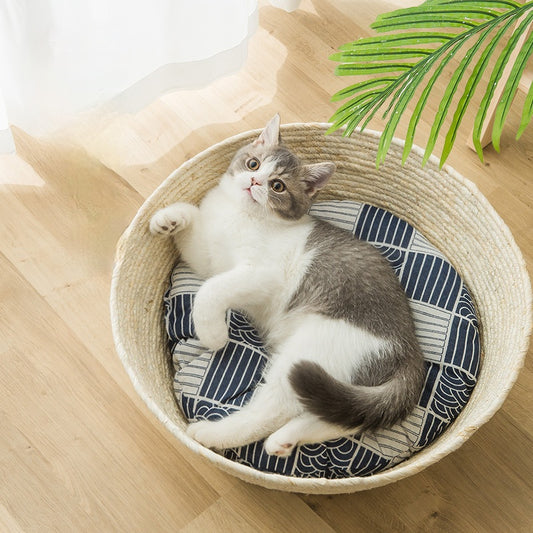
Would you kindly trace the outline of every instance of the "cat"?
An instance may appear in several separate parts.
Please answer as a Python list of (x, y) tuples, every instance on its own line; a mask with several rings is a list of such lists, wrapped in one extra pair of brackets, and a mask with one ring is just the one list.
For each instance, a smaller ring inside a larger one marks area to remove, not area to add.
[(237, 447), (266, 438), (264, 448), (268, 454), (283, 457), (289, 456), (297, 445), (322, 442), (363, 431), (392, 426), (410, 413), (419, 399), (425, 376), (424, 364), (407, 298), (387, 260), (373, 246), (354, 237), (351, 233), (306, 214), (317, 195), (335, 172), (335, 164), (328, 162), (304, 165), (280, 140), (280, 118), (277, 114), (267, 125), (255, 141), (238, 150), (218, 185), (208, 192), (198, 207), (185, 203), (175, 203), (156, 212), (149, 223), (152, 234), (172, 236), (182, 257), (205, 282), (196, 295), (193, 307), (193, 321), (199, 341), (208, 349), (221, 349), (229, 339), (225, 312), (230, 308), (243, 311), (262, 335), (270, 354), (264, 377), (249, 403), (221, 420), (192, 422), (187, 429), (188, 435), (207, 447), (221, 449)]

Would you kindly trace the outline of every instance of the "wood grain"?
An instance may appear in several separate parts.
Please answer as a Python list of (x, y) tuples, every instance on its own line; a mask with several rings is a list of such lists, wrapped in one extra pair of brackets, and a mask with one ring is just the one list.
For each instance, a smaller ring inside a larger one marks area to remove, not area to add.
[[(304, 0), (299, 11), (289, 14), (261, 3), (259, 28), (250, 42), (248, 59), (241, 70), (202, 89), (169, 93), (133, 115), (90, 115), (47, 139), (36, 139), (14, 128), (18, 153), (0, 157), (0, 351), (1, 358), (0, 387), (0, 530), (10, 532), (74, 531), (95, 532), (237, 532), (244, 531), (349, 532), (430, 531), (471, 532), (524, 532), (533, 530), (533, 424), (531, 416), (533, 373), (531, 356), (502, 409), (459, 450), (418, 475), (372, 491), (341, 496), (305, 496), (275, 492), (244, 483), (215, 469), (182, 447), (159, 424), (137, 396), (113, 349), (108, 307), (110, 278), (116, 241), (145, 198), (176, 166), (214, 143), (245, 130), (260, 127), (278, 110), (284, 122), (327, 121), (336, 108), (328, 98), (350, 80), (335, 78), (329, 56), (340, 44), (369, 34), (368, 27), (378, 13), (392, 9), (391, 2)], [(519, 94), (501, 143), (501, 155), (488, 147), (483, 164), (459, 139), (448, 163), (477, 184), (512, 230), (531, 272), (533, 264), (533, 135), (529, 129), (517, 143), (514, 138), (522, 98)], [(429, 119), (440, 103), (434, 97), (429, 104), (429, 118), (421, 122), (417, 138), (421, 144), (430, 129)], [(384, 125), (377, 119), (370, 126), (378, 130)]]

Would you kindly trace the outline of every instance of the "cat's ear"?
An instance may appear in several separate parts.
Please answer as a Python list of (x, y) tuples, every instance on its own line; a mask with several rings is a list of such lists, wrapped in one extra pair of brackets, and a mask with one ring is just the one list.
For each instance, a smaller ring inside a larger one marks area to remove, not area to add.
[(321, 189), (325, 186), (335, 171), (336, 168), (334, 163), (330, 162), (325, 162), (316, 164), (306, 165), (303, 168), (303, 173), (302, 180), (306, 187), (306, 192), (311, 198)]
[(256, 146), (261, 145), (270, 146), (274, 146), (280, 144), (280, 135), (279, 131), (280, 127), (280, 117), (277, 113), (268, 123), (265, 128), (257, 139), (253, 144)]

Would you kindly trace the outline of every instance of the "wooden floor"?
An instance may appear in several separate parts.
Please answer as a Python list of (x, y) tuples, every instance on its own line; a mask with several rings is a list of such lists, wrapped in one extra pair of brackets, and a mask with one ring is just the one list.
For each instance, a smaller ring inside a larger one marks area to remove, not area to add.
[[(418, 475), (386, 487), (352, 495), (307, 496), (275, 492), (241, 482), (202, 463), (169, 435), (136, 395), (114, 351), (108, 308), (111, 269), (116, 241), (146, 197), (178, 165), (215, 142), (245, 130), (260, 127), (278, 110), (284, 122), (328, 120), (335, 108), (329, 97), (349, 82), (335, 77), (328, 56), (341, 44), (365, 34), (377, 14), (392, 9), (395, 4), (385, 0), (343, 1), (304, 0), (299, 11), (289, 14), (262, 3), (259, 28), (251, 41), (245, 68), (202, 89), (168, 94), (133, 116), (88, 117), (54, 137), (38, 140), (15, 128), (18, 155), (0, 156), (0, 532), (219, 532), (262, 531), (315, 532), (533, 532), (533, 366), (530, 353), (525, 366), (502, 409), (459, 450)], [(501, 155), (487, 148), (485, 165), (465, 146), (466, 127), (448, 163), (475, 182), (509, 226), (533, 271), (533, 126), (518, 143), (513, 140), (520, 113), (514, 110), (502, 141)], [(431, 127), (424, 121), (420, 126), (420, 143)], [(438, 106), (438, 100), (431, 100), (430, 111)]]

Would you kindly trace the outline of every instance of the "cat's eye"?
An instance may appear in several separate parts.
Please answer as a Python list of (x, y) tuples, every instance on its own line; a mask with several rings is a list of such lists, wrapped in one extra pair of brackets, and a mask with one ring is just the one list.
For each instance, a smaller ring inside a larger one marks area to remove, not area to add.
[(260, 165), (260, 163), (258, 159), (256, 158), (251, 158), (246, 161), (246, 165), (249, 170), (255, 171), (259, 169)]
[(275, 179), (271, 182), (270, 186), (273, 191), (277, 193), (281, 193), (281, 192), (285, 191), (286, 187), (284, 183), (280, 180)]

